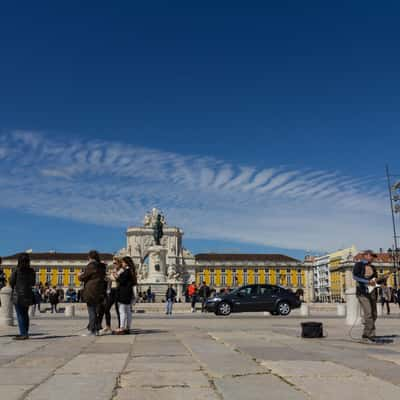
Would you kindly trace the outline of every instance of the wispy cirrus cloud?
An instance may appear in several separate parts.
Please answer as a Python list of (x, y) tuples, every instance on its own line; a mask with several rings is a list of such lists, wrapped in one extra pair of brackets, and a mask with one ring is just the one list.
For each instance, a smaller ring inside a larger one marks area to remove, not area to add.
[(315, 250), (332, 249), (353, 244), (371, 247), (390, 245), (386, 198), (375, 188), (382, 185), (380, 178), (343, 176), (339, 171), (306, 170), (275, 166), (260, 170), (256, 166), (234, 165), (217, 159), (172, 153), (115, 142), (71, 140), (56, 140), (34, 132), (19, 131), (0, 134), (0, 207), (17, 209), (33, 214), (60, 217), (110, 226), (126, 226), (140, 223), (145, 212), (155, 205), (165, 211), (170, 224), (182, 226), (189, 237), (231, 240), (289, 248)]

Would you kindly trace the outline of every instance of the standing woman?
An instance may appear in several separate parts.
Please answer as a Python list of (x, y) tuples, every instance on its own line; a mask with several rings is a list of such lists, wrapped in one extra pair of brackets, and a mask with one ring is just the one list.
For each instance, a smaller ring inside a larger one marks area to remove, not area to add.
[(35, 271), (30, 266), (30, 256), (26, 253), (21, 253), (18, 258), (18, 262), (16, 270), (12, 274), (10, 280), (10, 285), (12, 289), (12, 299), (15, 307), (18, 323), (20, 335), (16, 336), (14, 340), (25, 340), (29, 338), (29, 306), (33, 304), (33, 291), (32, 289), (35, 284)]
[(83, 334), (82, 336), (93, 336), (98, 335), (100, 328), (98, 316), (98, 306), (103, 303), (106, 295), (106, 286), (105, 282), (106, 274), (106, 265), (100, 261), (100, 257), (98, 252), (94, 250), (89, 252), (88, 257), (89, 262), (83, 273), (79, 276), (79, 280), (84, 283), (83, 294), (83, 299), (87, 304), (88, 313), (89, 317), (88, 332), (87, 334)]
[(115, 331), (115, 334), (128, 334), (130, 331), (132, 319), (132, 303), (134, 296), (133, 292), (133, 288), (137, 283), (135, 266), (131, 257), (126, 256), (122, 260), (122, 268), (119, 273), (116, 279), (118, 284), (117, 295), (117, 300), (119, 309), (120, 317), (120, 325), (119, 329)]
[(118, 320), (118, 328), (120, 325), (120, 317), (118, 305), (117, 300), (117, 289), (118, 285), (116, 279), (120, 270), (122, 270), (122, 259), (119, 257), (114, 257), (112, 269), (107, 272), (107, 293), (104, 305), (104, 310), (100, 313), (99, 318), (100, 326), (103, 319), (103, 315), (105, 315), (106, 323), (106, 327), (99, 332), (102, 334), (112, 333), (111, 324), (111, 310), (113, 305), (115, 304), (115, 308)]

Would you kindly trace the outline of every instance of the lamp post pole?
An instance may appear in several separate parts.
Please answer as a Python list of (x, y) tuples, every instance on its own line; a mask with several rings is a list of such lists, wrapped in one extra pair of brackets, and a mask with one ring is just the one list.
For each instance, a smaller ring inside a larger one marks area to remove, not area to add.
[(393, 257), (394, 271), (395, 269), (394, 276), (394, 285), (397, 290), (398, 282), (398, 271), (396, 270), (398, 266), (397, 259), (398, 261), (398, 249), (397, 238), (398, 238), (397, 234), (395, 216), (395, 212), (393, 195), (393, 191), (391, 181), (391, 176), (389, 171), (389, 167), (390, 166), (386, 165), (386, 171), (388, 186), (389, 195), (391, 211), (393, 231), (394, 246)]

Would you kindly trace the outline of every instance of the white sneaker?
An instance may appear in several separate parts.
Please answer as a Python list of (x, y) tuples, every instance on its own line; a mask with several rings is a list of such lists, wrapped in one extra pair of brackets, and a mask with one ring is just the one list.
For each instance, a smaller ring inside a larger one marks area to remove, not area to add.
[(102, 335), (110, 334), (112, 333), (112, 329), (107, 327), (99, 331), (99, 334)]
[(80, 336), (84, 337), (89, 337), (96, 336), (96, 334), (91, 332), (87, 332), (89, 333), (85, 333)]

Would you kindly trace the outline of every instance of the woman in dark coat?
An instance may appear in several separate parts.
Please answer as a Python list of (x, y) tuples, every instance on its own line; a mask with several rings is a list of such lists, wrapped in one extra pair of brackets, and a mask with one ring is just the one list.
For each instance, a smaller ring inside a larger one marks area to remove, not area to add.
[(82, 292), (83, 301), (87, 303), (88, 314), (89, 314), (88, 334), (84, 334), (83, 336), (88, 336), (97, 335), (100, 329), (98, 314), (98, 307), (104, 301), (106, 294), (106, 265), (100, 262), (100, 257), (97, 251), (93, 250), (89, 252), (89, 263), (83, 272), (79, 277), (79, 280), (84, 283), (83, 294)]
[(118, 283), (117, 295), (117, 299), (120, 317), (120, 325), (119, 329), (115, 331), (115, 334), (129, 334), (132, 320), (132, 302), (134, 297), (133, 288), (137, 283), (136, 273), (135, 266), (132, 259), (129, 257), (124, 257), (122, 260), (122, 268), (119, 273), (116, 279)]
[(25, 340), (29, 338), (29, 307), (34, 303), (33, 294), (33, 287), (35, 284), (35, 271), (30, 266), (30, 257), (26, 252), (19, 255), (17, 269), (12, 274), (10, 280), (10, 285), (13, 291), (12, 294), (12, 300), (15, 307), (18, 323), (20, 335), (16, 336), (14, 340)]

